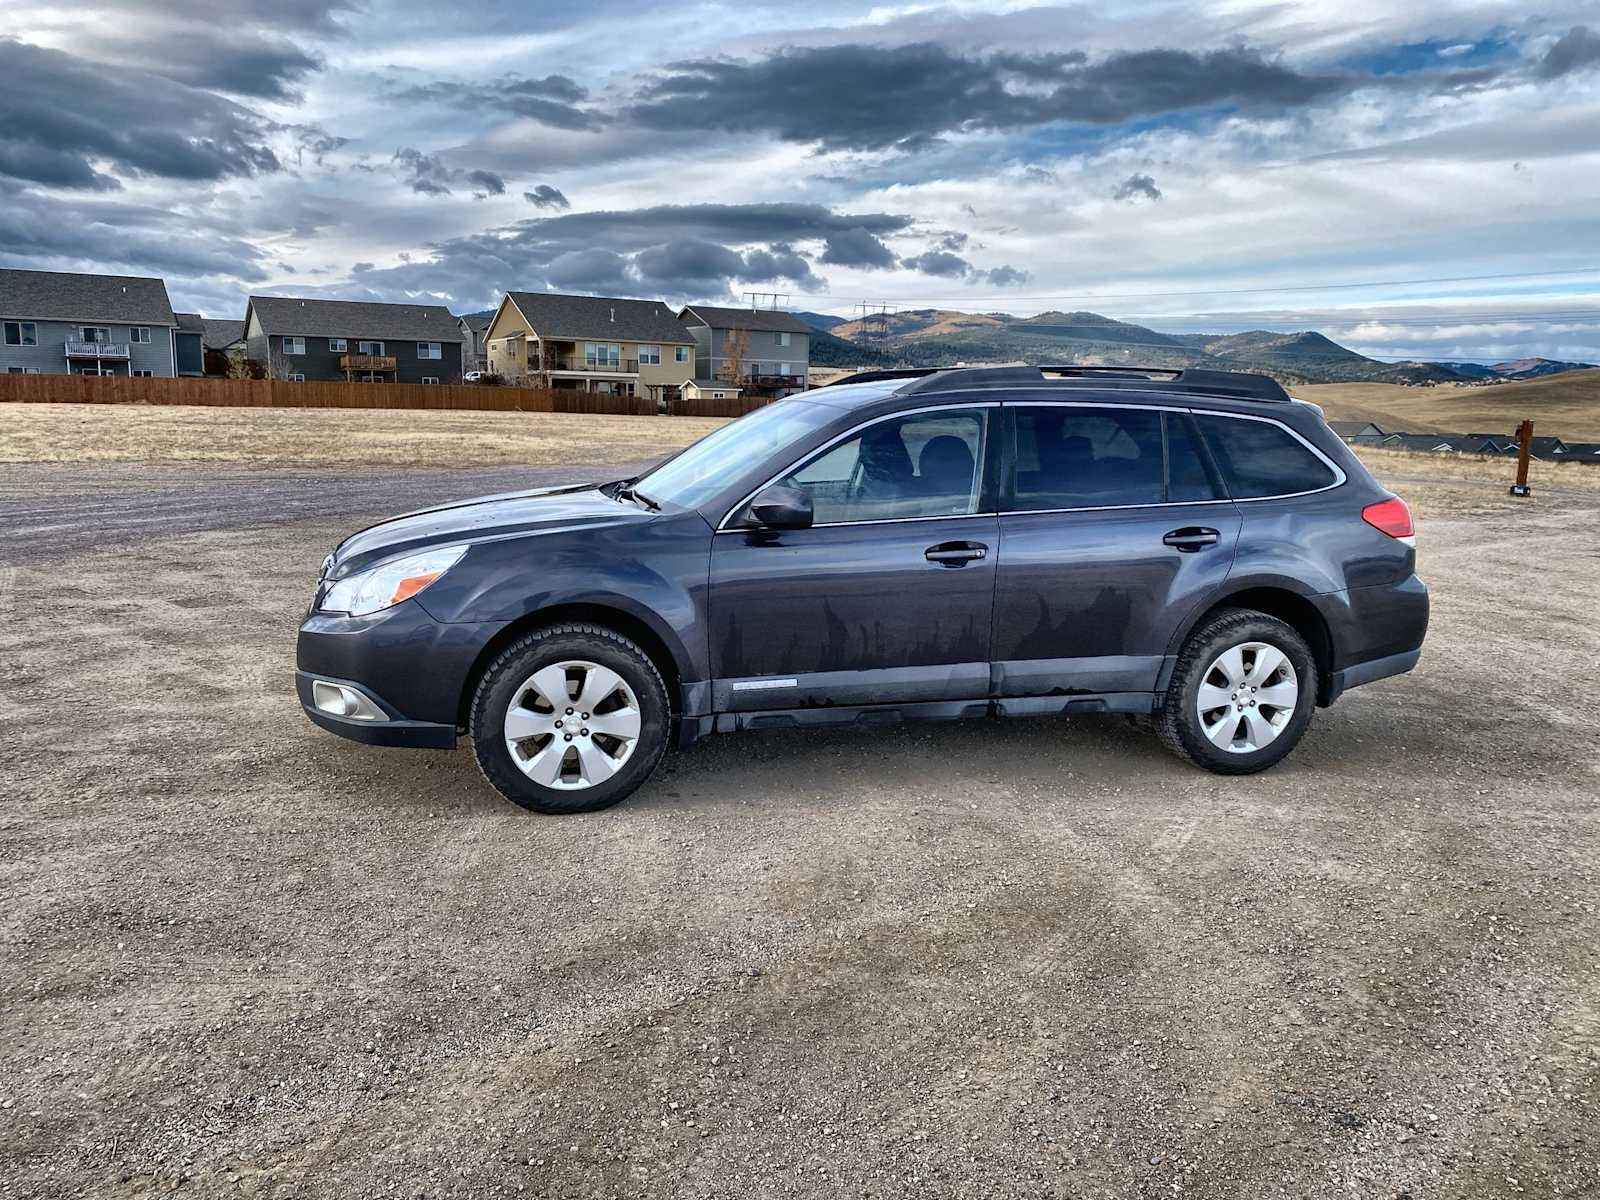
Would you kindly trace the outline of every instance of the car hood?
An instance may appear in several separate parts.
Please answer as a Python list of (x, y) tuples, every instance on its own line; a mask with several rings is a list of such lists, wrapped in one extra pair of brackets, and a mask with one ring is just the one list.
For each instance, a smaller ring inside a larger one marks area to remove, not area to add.
[(342, 578), (388, 558), (434, 546), (649, 520), (655, 515), (642, 507), (612, 498), (594, 485), (542, 488), (473, 498), (397, 516), (357, 532), (341, 542), (324, 564), (324, 577)]

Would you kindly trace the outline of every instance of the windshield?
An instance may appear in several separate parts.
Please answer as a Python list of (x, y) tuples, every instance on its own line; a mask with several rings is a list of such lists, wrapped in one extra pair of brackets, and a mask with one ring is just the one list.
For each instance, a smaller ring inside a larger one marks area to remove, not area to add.
[(689, 508), (698, 507), (716, 493), (779, 450), (838, 416), (838, 410), (792, 398), (762, 407), (718, 429), (636, 481), (637, 490), (651, 499)]

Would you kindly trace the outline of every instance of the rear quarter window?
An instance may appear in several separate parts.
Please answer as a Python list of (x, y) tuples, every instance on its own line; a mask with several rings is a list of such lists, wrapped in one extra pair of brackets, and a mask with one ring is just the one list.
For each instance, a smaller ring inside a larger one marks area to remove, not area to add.
[(1332, 469), (1310, 449), (1280, 425), (1264, 421), (1196, 413), (1196, 419), (1233, 498), (1244, 499), (1289, 495), (1319, 490), (1334, 484), (1338, 478)]

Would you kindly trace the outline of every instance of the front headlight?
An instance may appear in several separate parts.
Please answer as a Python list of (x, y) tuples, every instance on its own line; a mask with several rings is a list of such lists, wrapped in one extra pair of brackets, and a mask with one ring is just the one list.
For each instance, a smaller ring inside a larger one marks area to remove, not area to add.
[(467, 545), (457, 545), (430, 549), (383, 562), (332, 584), (324, 594), (318, 607), (318, 611), (344, 613), (354, 616), (367, 615), (395, 605), (421, 592), (448, 571), (466, 553)]

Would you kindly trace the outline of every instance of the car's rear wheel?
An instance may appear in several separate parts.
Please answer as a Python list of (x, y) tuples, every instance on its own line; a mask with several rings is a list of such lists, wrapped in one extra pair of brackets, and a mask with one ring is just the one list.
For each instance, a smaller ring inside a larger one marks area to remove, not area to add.
[(1161, 710), (1157, 713), (1157, 728), (1169, 749), (1199, 766), (1221, 774), (1248, 774), (1263, 770), (1282, 760), (1295, 747), (1310, 723), (1317, 690), (1316, 663), (1303, 637), (1285, 622), (1253, 610), (1224, 609), (1195, 629), (1181, 652)]
[(553, 815), (598, 810), (623, 800), (650, 775), (665, 750), (670, 711), (665, 687), (651, 659), (632, 641), (600, 626), (566, 625), (538, 631), (514, 642), (491, 663), (479, 681), (471, 711), (470, 733), (480, 770), (488, 781), (509, 800), (531, 810)]

